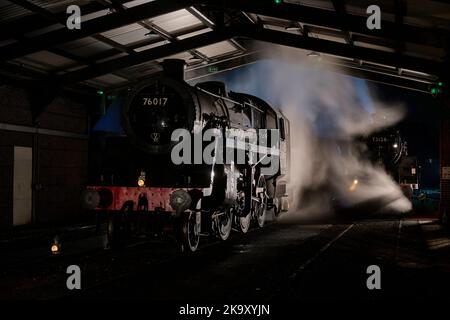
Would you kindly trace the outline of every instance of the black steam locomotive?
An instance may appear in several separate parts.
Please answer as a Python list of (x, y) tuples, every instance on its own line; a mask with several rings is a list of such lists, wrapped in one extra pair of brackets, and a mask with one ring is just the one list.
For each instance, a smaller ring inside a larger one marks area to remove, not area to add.
[(232, 229), (247, 232), (252, 221), (263, 228), (268, 210), (273, 209), (276, 216), (288, 207), (286, 187), (289, 167), (289, 122), (281, 113), (274, 110), (267, 102), (248, 94), (227, 91), (222, 82), (206, 82), (191, 86), (183, 80), (184, 61), (166, 59), (163, 63), (164, 74), (144, 81), (128, 91), (123, 100), (122, 115), (122, 125), (126, 134), (97, 138), (92, 159), (91, 183), (83, 193), (83, 203), (86, 208), (106, 213), (108, 220), (108, 238), (111, 245), (133, 233), (162, 234), (173, 234), (184, 251), (195, 251), (201, 235), (215, 235), (224, 241), (228, 238)]
[(396, 178), (398, 174), (398, 168), (402, 160), (407, 154), (407, 144), (402, 137), (399, 130), (385, 129), (385, 130), (375, 133), (365, 139), (368, 149), (368, 158), (375, 164), (385, 167), (386, 171)]
[(399, 185), (408, 198), (412, 197), (413, 190), (418, 189), (418, 178), (417, 161), (416, 157), (409, 156), (407, 142), (402, 136), (400, 131), (396, 129), (385, 129), (366, 138), (366, 142), (368, 149), (368, 158), (375, 164), (384, 168)]

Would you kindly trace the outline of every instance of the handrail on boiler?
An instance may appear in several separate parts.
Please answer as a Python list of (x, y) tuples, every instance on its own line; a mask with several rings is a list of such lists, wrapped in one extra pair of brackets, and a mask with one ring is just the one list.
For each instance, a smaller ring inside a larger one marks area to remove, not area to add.
[(229, 102), (243, 106), (247, 105), (254, 109), (259, 111), (259, 112), (263, 113), (264, 111), (257, 107), (247, 102), (244, 102), (243, 104), (226, 97), (210, 92), (202, 88), (198, 87), (195, 88), (207, 94), (224, 100)]

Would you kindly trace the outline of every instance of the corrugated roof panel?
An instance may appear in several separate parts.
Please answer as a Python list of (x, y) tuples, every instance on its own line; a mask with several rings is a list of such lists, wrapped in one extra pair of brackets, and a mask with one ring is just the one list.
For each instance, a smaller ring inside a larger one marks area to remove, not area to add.
[(155, 0), (133, 0), (135, 1), (131, 1), (124, 4), (125, 7), (129, 8), (146, 3), (152, 2)]
[[(422, 17), (431, 21), (436, 18), (450, 19), (450, 4), (448, 1), (440, 0), (406, 0), (407, 9), (405, 18), (409, 16), (414, 17)], [(395, 1), (389, 0), (379, 0), (375, 1), (371, 0), (345, 0), (346, 8), (348, 13), (363, 15), (367, 15), (366, 11), (368, 6), (375, 4), (379, 6), (382, 12), (384, 20), (384, 13), (395, 14)]]
[[(0, 21), (5, 22), (18, 19), (35, 13), (26, 9), (19, 5), (14, 4), (8, 1), (2, 0), (4, 1), (0, 1)], [(35, 5), (39, 6), (53, 13), (65, 11), (68, 5), (72, 4), (76, 4), (81, 6), (89, 2), (89, 0), (32, 0), (31, 3)]]
[[(279, 30), (285, 31), (293, 33), (298, 33), (298, 31), (294, 30), (292, 31), (288, 31), (284, 28), (291, 24), (291, 21), (287, 20), (270, 17), (268, 16), (258, 15), (258, 16), (263, 22), (266, 27), (270, 29)], [(308, 27), (319, 28), (325, 30), (338, 30), (340, 29), (335, 29), (312, 24), (308, 23)]]
[(66, 11), (68, 5), (74, 4), (77, 5), (81, 6), (89, 2), (88, 0), (37, 0), (33, 0), (32, 3), (40, 6), (54, 13), (59, 12)]
[(177, 54), (165, 57), (161, 59), (156, 60), (160, 62), (163, 61), (165, 59), (181, 59), (186, 61), (186, 62), (190, 60), (192, 58), (192, 54), (191, 54), (188, 52), (182, 52)]
[[(330, 54), (326, 53), (327, 54), (321, 53), (321, 55), (328, 57), (331, 59), (337, 60), (335, 61), (341, 60), (343, 60), (339, 62), (347, 62), (345, 61), (351, 62), (355, 60), (353, 58), (345, 57), (343, 56)], [(307, 50), (303, 50), (308, 54), (312, 51)]]
[[(446, 17), (446, 15), (450, 15), (450, 12), (445, 12), (447, 13), (443, 13), (441, 17), (437, 15), (433, 17), (426, 17), (428, 18), (421, 17), (405, 16), (404, 19), (404, 23), (416, 26), (430, 28), (438, 28), (443, 29), (450, 30), (450, 22), (449, 18)], [(446, 18), (442, 18), (443, 15)]]
[(284, 2), (294, 4), (298, 4), (324, 9), (330, 10), (334, 10), (334, 8), (332, 2), (328, 0), (283, 0)]
[(184, 39), (195, 36), (211, 31), (213, 30), (210, 28), (206, 28), (204, 29), (203, 29), (192, 32), (178, 36), (177, 39), (181, 40)]
[(180, 30), (187, 29), (197, 26), (202, 25), (201, 21), (184, 9), (179, 10), (153, 18), (150, 21), (167, 32), (172, 33)]
[(111, 86), (123, 84), (127, 82), (128, 82), (128, 80), (124, 78), (112, 74), (109, 74), (91, 79), (85, 82), (95, 85), (106, 86)]
[(309, 33), (308, 36), (313, 37), (324, 40), (336, 42), (341, 43), (346, 43), (346, 40), (342, 37), (330, 35), (326, 35), (317, 33)]
[(91, 37), (87, 37), (79, 40), (69, 42), (61, 45), (59, 48), (70, 52), (77, 55), (84, 57), (88, 57), (94, 55), (98, 53), (112, 48), (112, 47)]
[(150, 31), (136, 23), (134, 23), (129, 25), (108, 31), (109, 32), (102, 33), (102, 35), (114, 41), (124, 45), (136, 42), (146, 38), (146, 34)]
[(402, 74), (407, 75), (418, 77), (421, 77), (431, 79), (436, 79), (436, 76), (425, 73), (415, 71), (407, 69), (402, 69)]
[(0, 21), (5, 22), (12, 20), (18, 19), (18, 18), (32, 14), (32, 12), (12, 3), (11, 3), (7, 1), (0, 1)]
[(166, 40), (162, 41), (161, 41), (147, 45), (134, 49), (134, 50), (138, 52), (153, 48), (158, 47), (167, 43), (169, 42)]
[(446, 53), (445, 49), (443, 48), (438, 48), (410, 43), (405, 43), (405, 53), (412, 56), (428, 59), (434, 59), (439, 61), (443, 57), (445, 57)]
[(286, 28), (281, 26), (271, 25), (265, 24), (265, 28), (272, 30), (284, 32), (288, 33), (293, 34), (299, 35), (299, 30), (286, 30)]
[(371, 5), (377, 5), (381, 8), (382, 20), (385, 20), (393, 22), (395, 21), (395, 16), (394, 1), (389, 1), (379, 0), (375, 2), (371, 0), (359, 0), (355, 1), (351, 0), (347, 0), (345, 4), (345, 8), (347, 13), (352, 15), (356, 15), (366, 17), (368, 16), (367, 12), (367, 8)]
[(129, 55), (128, 54), (124, 52), (121, 52), (115, 55), (110, 56), (106, 58), (97, 60), (96, 63), (104, 62), (110, 60), (111, 60), (125, 56)]
[(164, 58), (167, 59), (182, 59), (186, 61), (192, 58), (192, 54), (188, 52), (184, 52), (180, 53), (166, 57)]
[(23, 57), (15, 59), (16, 62), (27, 64), (34, 67), (53, 70), (55, 69), (66, 68), (70, 67), (76, 64), (76, 62), (70, 59), (52, 53), (48, 51), (40, 51), (35, 53), (27, 55)]
[(288, 20), (278, 18), (262, 15), (258, 15), (258, 17), (262, 20), (264, 24), (270, 24), (276, 26), (285, 26), (289, 25), (290, 21)]
[[(383, 8), (383, 15), (386, 11), (386, 13), (390, 11), (386, 5), (383, 5), (380, 0), (375, 3), (371, 0), (359, 0), (356, 2), (352, 0), (347, 0), (345, 3), (345, 8), (347, 13), (350, 14), (362, 16), (367, 16), (367, 7), (373, 4), (384, 7)], [(393, 0), (391, 5), (390, 3), (388, 7), (393, 7)]]
[(65, 71), (61, 71), (56, 74), (61, 75), (67, 72), (70, 72), (82, 69), (86, 67), (86, 65), (85, 65), (79, 64), (81, 65), (77, 65), (64, 70)]
[(0, 41), (0, 47), (16, 42), (18, 41), (11, 39), (7, 39), (9, 40), (4, 40)]
[(354, 45), (357, 46), (374, 49), (390, 52), (395, 52), (395, 49), (387, 47), (374, 44), (367, 43), (365, 42), (356, 41), (355, 40)]
[(28, 33), (26, 33), (27, 38), (28, 37), (32, 37), (47, 33), (48, 32), (49, 32), (61, 29), (66, 28), (66, 26), (61, 24), (55, 24), (44, 28), (38, 29)]
[(121, 73), (125, 75), (125, 74), (129, 74), (131, 76), (138, 78), (154, 73), (158, 72), (162, 70), (162, 67), (158, 64), (154, 62), (145, 62), (145, 63), (137, 65), (124, 69), (120, 70)]
[(238, 51), (237, 49), (231, 42), (227, 41), (223, 41), (218, 43), (199, 48), (196, 50), (208, 57), (213, 57), (221, 55), (227, 54)]
[(104, 16), (111, 12), (109, 9), (106, 9), (98, 11), (83, 15), (83, 11), (81, 11), (82, 16), (81, 17), (81, 23), (82, 23), (89, 20)]
[(373, 66), (379, 67), (392, 70), (396, 70), (396, 67), (388, 65), (381, 64), (372, 62), (370, 61), (365, 60), (364, 59), (363, 64)]

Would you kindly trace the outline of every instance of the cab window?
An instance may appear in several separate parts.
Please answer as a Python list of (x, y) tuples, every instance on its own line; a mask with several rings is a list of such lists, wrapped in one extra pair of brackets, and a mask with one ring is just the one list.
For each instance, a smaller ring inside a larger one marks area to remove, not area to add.
[(280, 138), (283, 140), (285, 140), (285, 123), (283, 118), (281, 118), (280, 117), (279, 122)]

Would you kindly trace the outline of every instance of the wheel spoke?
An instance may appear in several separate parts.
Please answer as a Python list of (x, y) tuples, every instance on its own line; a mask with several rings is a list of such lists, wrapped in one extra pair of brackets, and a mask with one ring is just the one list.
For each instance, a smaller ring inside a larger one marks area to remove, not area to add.
[(196, 250), (198, 246), (200, 235), (199, 225), (197, 224), (196, 217), (196, 212), (185, 212), (182, 218), (182, 223), (181, 234), (180, 234), (183, 247), (187, 248), (190, 253)]
[(260, 192), (258, 192), (257, 196), (257, 200), (255, 200), (255, 213), (257, 222), (259, 227), (263, 227), (265, 222), (266, 210), (266, 204), (268, 196), (267, 195), (266, 182), (264, 176), (260, 176), (258, 180), (258, 188)]

